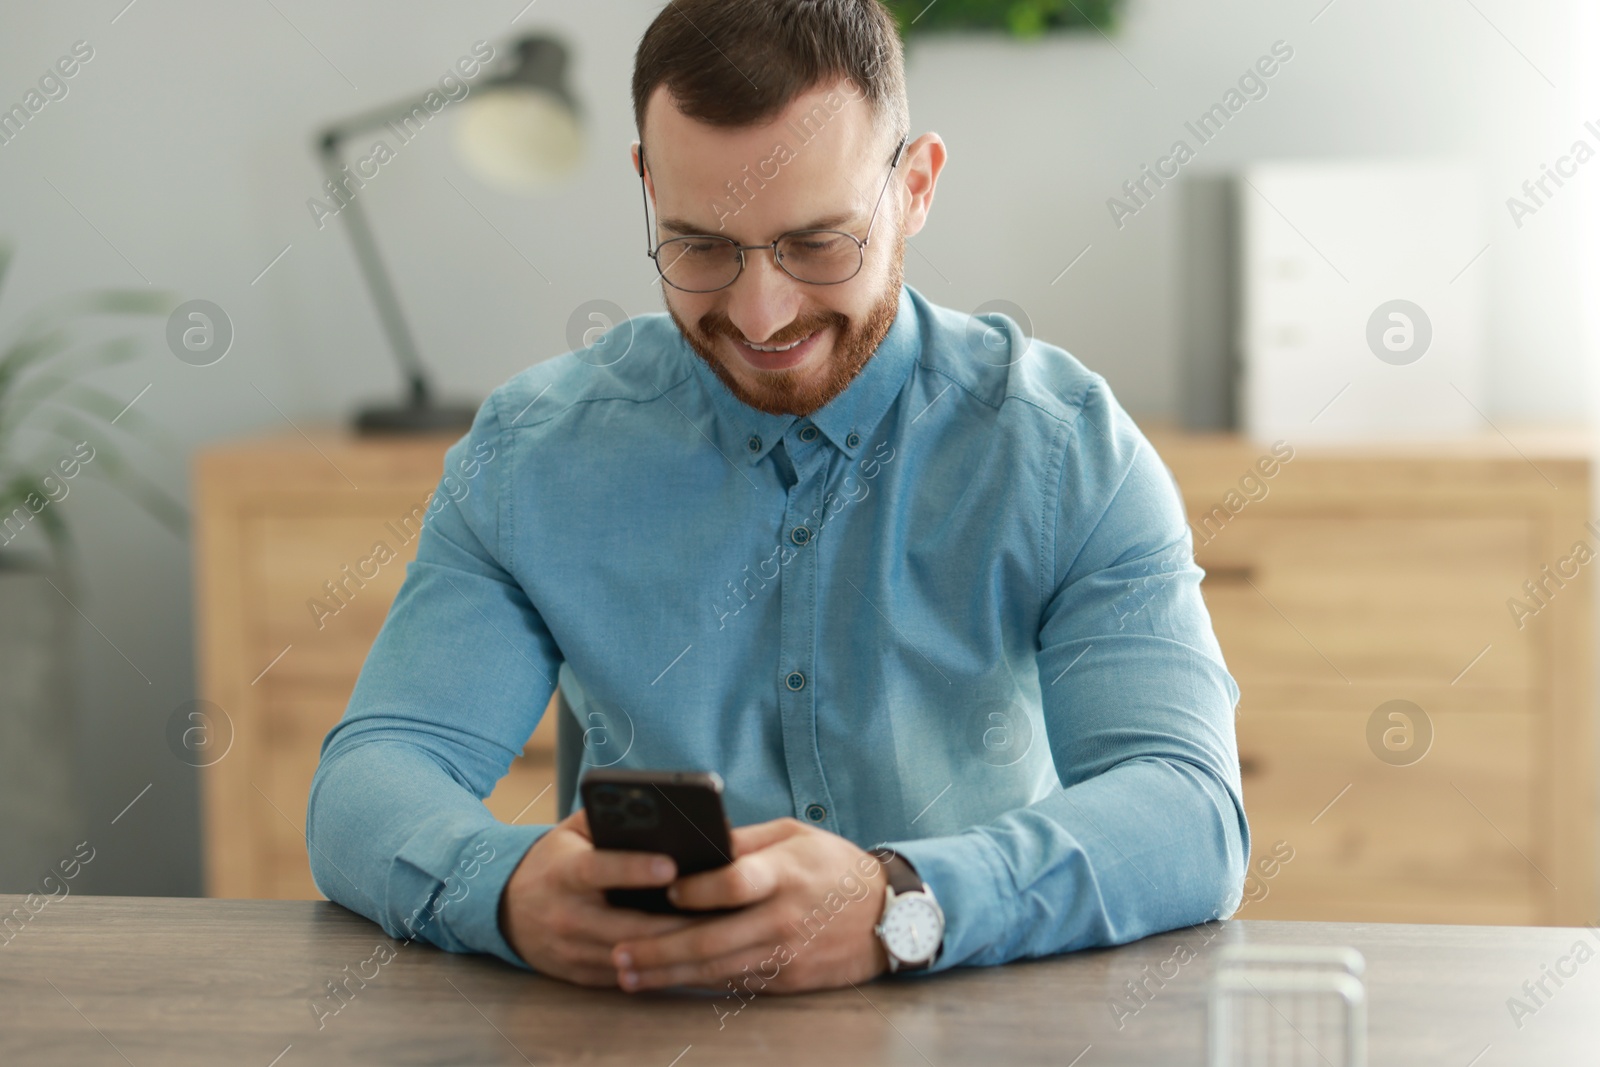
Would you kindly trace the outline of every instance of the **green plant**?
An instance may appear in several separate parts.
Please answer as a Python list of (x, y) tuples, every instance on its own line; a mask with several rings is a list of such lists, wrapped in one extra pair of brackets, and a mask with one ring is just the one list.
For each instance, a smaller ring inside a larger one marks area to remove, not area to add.
[[(17, 534), (17, 527), (37, 520), (57, 555), (70, 555), (73, 546), (62, 510), (52, 505), (62, 481), (55, 467), (77, 441), (90, 441), (94, 459), (82, 468), (110, 483), (181, 537), (188, 524), (184, 507), (126, 460), (114, 435), (118, 429), (133, 435), (166, 439), (152, 422), (83, 378), (90, 372), (136, 358), (139, 346), (137, 339), (127, 335), (87, 342), (81, 337), (81, 320), (94, 315), (168, 315), (177, 304), (169, 293), (137, 290), (103, 289), (53, 298), (26, 317), (10, 342), (0, 342), (0, 546)], [(0, 290), (13, 257), (12, 248), (0, 243)]]
[(1017, 37), (1035, 37), (1052, 30), (1089, 27), (1107, 30), (1112, 29), (1124, 0), (931, 0), (886, 0), (904, 36), (914, 33), (968, 29), (1005, 29)]

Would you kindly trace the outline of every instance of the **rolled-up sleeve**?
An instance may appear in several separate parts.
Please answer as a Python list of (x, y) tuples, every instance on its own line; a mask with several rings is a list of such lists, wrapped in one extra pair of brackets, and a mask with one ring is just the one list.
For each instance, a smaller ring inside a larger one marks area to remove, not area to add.
[(561, 654), (543, 619), (509, 570), (507, 551), (513, 459), (500, 418), (497, 393), (484, 403), (468, 433), (448, 450), (441, 482), (428, 503), (413, 562), (360, 673), (344, 716), (324, 740), (308, 803), (306, 833), (312, 875), (324, 895), (372, 919), (394, 938), (420, 937), (446, 950), (491, 953), (525, 968), (498, 929), (498, 904), (509, 875), (548, 826), (502, 824), (482, 803), (526, 744), (554, 690)]
[(1250, 841), (1243, 803), (1234, 726), (1238, 689), (1225, 668), (1200, 591), (1201, 571), (1193, 561), (1192, 542), (1176, 487), (1153, 449), (1096, 378), (1064, 438), (1048, 582), (1042, 593), (1038, 664), (1046, 731), (1059, 782), (1047, 796), (959, 834), (889, 844), (914, 864), (947, 912), (946, 942), (934, 971), (1114, 944), (1233, 914), (1241, 898)]

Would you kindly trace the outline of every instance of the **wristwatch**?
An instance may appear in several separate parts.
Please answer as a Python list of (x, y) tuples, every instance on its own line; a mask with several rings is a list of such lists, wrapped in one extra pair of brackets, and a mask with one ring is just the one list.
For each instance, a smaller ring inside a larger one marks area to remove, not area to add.
[(889, 971), (893, 973), (923, 970), (931, 966), (942, 948), (945, 924), (944, 914), (932, 892), (904, 857), (890, 851), (884, 863), (888, 881), (883, 912), (874, 932), (886, 950)]

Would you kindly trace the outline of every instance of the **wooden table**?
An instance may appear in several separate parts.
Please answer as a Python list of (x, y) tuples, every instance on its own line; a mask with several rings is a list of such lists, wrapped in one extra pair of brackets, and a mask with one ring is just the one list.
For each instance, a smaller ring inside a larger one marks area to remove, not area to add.
[[(1600, 1055), (1600, 959), (1561, 965), (1577, 972), (1517, 1028), (1506, 1002), (1581, 941), (1597, 951), (1596, 933), (1572, 928), (1347, 924), (1238, 920), (1163, 934), (1120, 948), (795, 997), (756, 996), (735, 1016), (718, 1019), (734, 1003), (716, 994), (593, 992), (517, 971), (492, 958), (462, 956), (391, 940), (372, 923), (330, 902), (72, 897), (49, 903), (0, 945), (0, 1065), (190, 1064), (295, 1067), (312, 1064), (619, 1064), (672, 1067), (736, 1064), (914, 1065), (1033, 1064), (1075, 1065), (1203, 1063), (1205, 990), (1220, 947), (1229, 943), (1351, 945), (1366, 956), (1371, 1065), (1593, 1064)], [(1125, 994), (1124, 983), (1161, 970), (1181, 941), (1194, 953), (1132, 1014), (1118, 1027), (1109, 1002)], [(311, 1006), (348, 967), (376, 975), (321, 1023)], [(0, 916), (23, 904), (21, 897), (0, 897)]]

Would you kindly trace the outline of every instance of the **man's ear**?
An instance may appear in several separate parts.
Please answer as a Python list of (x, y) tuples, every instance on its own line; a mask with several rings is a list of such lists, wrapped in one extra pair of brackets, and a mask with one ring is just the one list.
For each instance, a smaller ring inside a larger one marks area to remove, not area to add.
[[(634, 141), (630, 149), (630, 162), (635, 175), (639, 175), (643, 166), (642, 147), (642, 142)], [(645, 186), (652, 204), (655, 202), (655, 196), (653, 182), (653, 174), (645, 167), (643, 175)]]
[(913, 236), (922, 229), (931, 210), (936, 184), (947, 158), (945, 144), (937, 133), (927, 132), (907, 145), (901, 165), (905, 172), (904, 186), (906, 193), (903, 215), (905, 237)]

